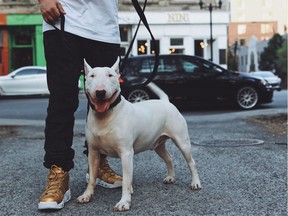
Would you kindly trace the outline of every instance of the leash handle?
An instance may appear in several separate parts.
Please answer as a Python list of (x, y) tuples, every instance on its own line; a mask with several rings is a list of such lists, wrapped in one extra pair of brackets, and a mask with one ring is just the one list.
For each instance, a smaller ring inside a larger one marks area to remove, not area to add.
[(148, 31), (150, 35), (154, 46), (155, 54), (155, 58), (153, 70), (147, 80), (142, 83), (133, 84), (129, 84), (129, 86), (131, 85), (134, 87), (143, 87), (145, 86), (153, 80), (157, 72), (159, 63), (159, 49), (156, 43), (156, 41), (154, 37), (147, 21), (146, 17), (144, 13), (147, 4), (147, 0), (145, 0), (144, 5), (142, 10), (141, 7), (139, 4), (138, 0), (132, 0), (132, 2), (137, 13), (140, 18), (138, 25), (133, 38), (130, 45), (128, 50), (124, 58), (120, 67), (120, 72), (122, 72), (124, 68), (131, 50), (137, 34), (140, 26), (141, 20), (142, 22)]

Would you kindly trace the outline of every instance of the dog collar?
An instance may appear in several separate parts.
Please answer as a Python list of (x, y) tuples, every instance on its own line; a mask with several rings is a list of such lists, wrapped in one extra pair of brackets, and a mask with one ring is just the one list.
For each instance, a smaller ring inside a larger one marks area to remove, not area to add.
[[(109, 109), (109, 110), (113, 108), (118, 104), (120, 103), (121, 99), (121, 95), (120, 93), (113, 103), (110, 104)], [(91, 102), (88, 95), (87, 94), (86, 92), (86, 96), (88, 100), (88, 103), (91, 108), (91, 109), (95, 110), (95, 107)]]
[(121, 94), (118, 95), (118, 96), (112, 104), (110, 104), (109, 109), (111, 109), (115, 107), (116, 105), (120, 103), (121, 99)]

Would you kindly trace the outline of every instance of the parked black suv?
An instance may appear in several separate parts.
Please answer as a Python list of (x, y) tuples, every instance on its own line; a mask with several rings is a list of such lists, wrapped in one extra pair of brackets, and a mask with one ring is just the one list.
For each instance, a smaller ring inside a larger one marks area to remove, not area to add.
[[(171, 101), (181, 100), (200, 101), (227, 100), (234, 102), (242, 109), (251, 109), (260, 103), (267, 103), (272, 102), (273, 94), (273, 90), (270, 84), (263, 79), (246, 73), (233, 72), (223, 68), (218, 65), (199, 57), (193, 56), (174, 54), (169, 55), (160, 55), (158, 71), (153, 82), (155, 83), (167, 93)], [(123, 72), (122, 83), (122, 95), (128, 100), (132, 102), (136, 102), (149, 99), (155, 97), (151, 91), (146, 87), (140, 88), (135, 88), (132, 84), (140, 81), (148, 77), (153, 69), (154, 63), (154, 55), (146, 55), (142, 56), (130, 57)]]

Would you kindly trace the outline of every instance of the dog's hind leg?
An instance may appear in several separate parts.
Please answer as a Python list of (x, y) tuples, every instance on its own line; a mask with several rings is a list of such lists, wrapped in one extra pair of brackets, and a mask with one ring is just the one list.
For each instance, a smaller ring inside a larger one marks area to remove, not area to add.
[(171, 155), (169, 153), (166, 148), (165, 142), (167, 140), (163, 141), (155, 148), (155, 152), (165, 161), (167, 168), (168, 172), (168, 176), (162, 181), (166, 184), (171, 184), (175, 182), (175, 176), (174, 167)]
[(180, 150), (182, 153), (185, 159), (186, 160), (190, 170), (192, 178), (192, 181), (191, 186), (193, 190), (197, 190), (201, 189), (201, 185), (195, 162), (192, 156), (191, 150), (191, 146), (190, 139), (188, 135), (186, 135), (183, 139), (179, 137), (175, 137), (172, 139), (173, 141)]

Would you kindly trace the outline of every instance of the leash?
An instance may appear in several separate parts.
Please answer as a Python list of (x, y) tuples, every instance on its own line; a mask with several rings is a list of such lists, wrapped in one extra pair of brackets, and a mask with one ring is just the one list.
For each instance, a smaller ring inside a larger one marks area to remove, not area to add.
[[(128, 87), (130, 86), (135, 87), (143, 87), (150, 83), (154, 78), (157, 72), (159, 63), (159, 49), (157, 45), (156, 41), (150, 28), (145, 15), (144, 12), (147, 4), (147, 0), (144, 1), (143, 10), (141, 7), (138, 1), (139, 0), (131, 0), (136, 11), (140, 19), (137, 26), (136, 30), (124, 58), (123, 59), (119, 68), (122, 77), (126, 75), (123, 72), (130, 54), (139, 29), (142, 22), (146, 28), (149, 33), (154, 47), (155, 55), (154, 67), (148, 78), (144, 82), (140, 83), (136, 83), (122, 84)], [(67, 48), (69, 48), (64, 34), (65, 20), (65, 15), (62, 13), (60, 13), (60, 29), (58, 28), (53, 24), (51, 24), (54, 28), (56, 30), (59, 32), (62, 39), (65, 43), (63, 44), (67, 44)]]
[(147, 0), (145, 0), (144, 5), (142, 10), (140, 6), (138, 0), (132, 0), (133, 5), (137, 12), (140, 19), (137, 26), (135, 33), (132, 39), (129, 47), (123, 60), (122, 59), (122, 63), (120, 66), (120, 73), (122, 72), (121, 76), (125, 76), (125, 74), (123, 74), (123, 71), (127, 62), (128, 58), (135, 40), (142, 20), (142, 22), (148, 31), (151, 37), (155, 52), (155, 57), (154, 66), (152, 71), (149, 76), (147, 80), (142, 83), (130, 83), (129, 85), (125, 84), (121, 84), (127, 86), (139, 87), (143, 87), (150, 83), (154, 78), (157, 72), (159, 64), (159, 49), (157, 45), (156, 41), (151, 31), (145, 15), (144, 12), (147, 4)]
[[(136, 11), (140, 19), (137, 26), (135, 33), (132, 39), (128, 49), (123, 60), (122, 60), (121, 64), (119, 68), (120, 70), (121, 76), (125, 76), (123, 72), (133, 46), (135, 40), (139, 29), (142, 22), (148, 31), (151, 37), (155, 52), (155, 58), (153, 70), (145, 81), (141, 83), (129, 83), (129, 85), (125, 84), (121, 84), (123, 85), (133, 87), (143, 87), (149, 84), (154, 78), (157, 72), (159, 63), (159, 49), (158, 47), (155, 39), (150, 28), (145, 15), (144, 12), (147, 4), (147, 0), (145, 0), (144, 4), (142, 9), (138, 1), (139, 0), (131, 0)], [(60, 36), (64, 43), (67, 47), (68, 50), (70, 48), (69, 47), (66, 39), (64, 34), (65, 22), (65, 16), (64, 14), (60, 12), (60, 29), (58, 28), (53, 24), (51, 24), (54, 28), (60, 35)], [(119, 95), (117, 99), (110, 105), (109, 109), (111, 109), (117, 105), (121, 100), (121, 96)], [(90, 106), (91, 108), (95, 110), (95, 108), (92, 103), (91, 103), (87, 94), (86, 95), (86, 96), (88, 100), (88, 107)]]

